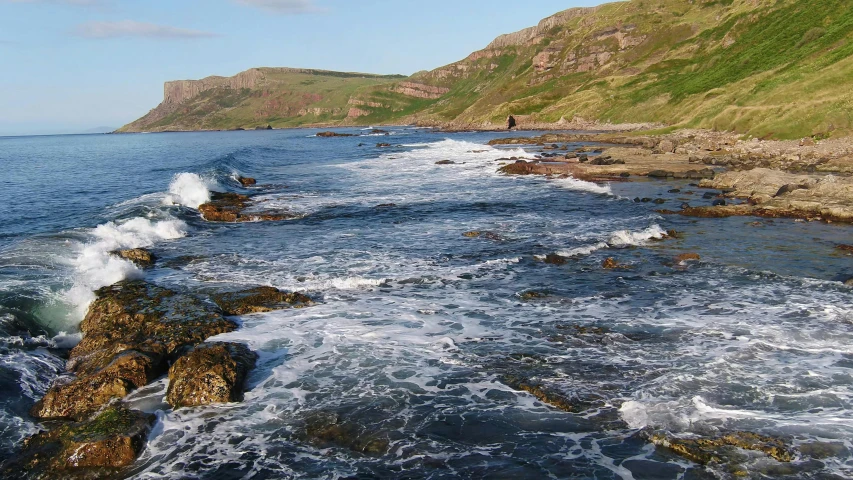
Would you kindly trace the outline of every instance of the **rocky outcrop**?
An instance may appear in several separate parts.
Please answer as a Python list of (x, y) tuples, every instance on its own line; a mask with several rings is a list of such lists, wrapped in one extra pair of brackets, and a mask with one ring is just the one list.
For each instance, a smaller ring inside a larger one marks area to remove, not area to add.
[(119, 257), (130, 261), (140, 267), (147, 268), (153, 266), (157, 258), (147, 249), (139, 248), (134, 249), (120, 250), (111, 253)]
[(213, 294), (212, 298), (225, 314), (234, 316), (255, 313), (260, 313), (295, 307), (299, 308), (313, 305), (311, 298), (303, 294), (295, 292), (290, 293), (281, 291), (273, 287), (262, 286), (251, 289), (233, 292), (222, 292)]
[(0, 470), (3, 478), (110, 478), (119, 473), (122, 468), (132, 465), (143, 448), (155, 416), (131, 410), (119, 403), (105, 408), (92, 418), (81, 422), (64, 424), (52, 430), (36, 434), (25, 441), (21, 452)]
[(555, 27), (563, 25), (575, 18), (591, 15), (598, 11), (598, 7), (590, 8), (575, 8), (563, 11), (540, 21), (538, 25), (534, 27), (530, 27), (513, 33), (500, 35), (485, 48), (488, 50), (500, 49), (508, 47), (530, 45), (542, 40), (549, 31)]
[(451, 90), (445, 87), (440, 87), (411, 82), (401, 82), (393, 87), (393, 91), (411, 97), (427, 99), (436, 99), (440, 98)]
[(655, 445), (664, 448), (692, 461), (703, 465), (712, 464), (727, 464), (734, 467), (741, 457), (737, 454), (737, 449), (749, 450), (759, 452), (779, 462), (791, 462), (794, 458), (794, 450), (788, 443), (779, 438), (765, 436), (750, 432), (742, 432), (738, 431), (712, 438), (680, 438), (664, 432), (645, 433), (649, 441)]
[(222, 222), (233, 223), (267, 221), (280, 221), (298, 218), (298, 215), (276, 211), (258, 210), (247, 212), (247, 209), (254, 208), (258, 205), (246, 195), (230, 193), (211, 192), (211, 202), (200, 205), (198, 209), (204, 219), (211, 222)]
[(167, 402), (174, 408), (188, 407), (240, 401), (242, 399), (243, 385), (248, 372), (253, 368), (257, 360), (257, 355), (244, 345), (232, 343), (212, 343), (197, 346), (177, 360), (169, 370), (169, 385), (166, 396)]
[(31, 410), (31, 416), (42, 419), (83, 419), (111, 400), (121, 398), (165, 373), (168, 361), (176, 359), (182, 348), (198, 344), (215, 335), (236, 329), (236, 324), (224, 318), (218, 308), (198, 297), (179, 293), (141, 281), (127, 281), (100, 289), (80, 327), (83, 337), (80, 343), (71, 351), (67, 367), (76, 377), (59, 379)]

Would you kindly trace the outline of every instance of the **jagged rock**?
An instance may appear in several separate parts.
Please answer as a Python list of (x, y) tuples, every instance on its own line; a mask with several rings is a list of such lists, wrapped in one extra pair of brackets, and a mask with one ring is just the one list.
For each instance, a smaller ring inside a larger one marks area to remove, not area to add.
[(149, 251), (143, 248), (136, 248), (134, 249), (120, 250), (111, 253), (118, 256), (121, 258), (128, 260), (141, 267), (146, 268), (153, 266), (157, 258)]
[(780, 462), (790, 462), (794, 459), (793, 449), (788, 445), (782, 439), (760, 435), (750, 432), (735, 432), (714, 438), (679, 438), (670, 434), (658, 432), (647, 435), (649, 441), (657, 446), (666, 448), (679, 455), (700, 464), (726, 464), (733, 463), (737, 448), (741, 449), (761, 452), (770, 457)]
[(199, 210), (205, 220), (213, 222), (226, 222), (230, 223), (239, 222), (272, 221), (278, 221), (292, 219), (297, 217), (296, 215), (270, 212), (262, 212), (244, 213), (245, 210), (253, 205), (252, 201), (248, 196), (234, 193), (228, 193), (212, 192), (210, 202), (200, 205)]
[(613, 258), (611, 257), (607, 257), (602, 263), (602, 268), (605, 269), (618, 269), (625, 268), (625, 266), (620, 263)]
[(169, 370), (169, 385), (166, 397), (167, 402), (175, 408), (234, 402), (242, 400), (243, 384), (248, 373), (255, 365), (258, 356), (243, 344), (227, 343), (212, 343), (199, 345), (178, 359)]
[(97, 290), (97, 296), (80, 326), (83, 337), (80, 343), (71, 351), (67, 368), (78, 376), (69, 381), (62, 379), (54, 384), (30, 412), (34, 417), (45, 419), (63, 418), (84, 419), (102, 405), (148, 383), (165, 371), (167, 362), (175, 358), (182, 348), (198, 344), (210, 337), (236, 329), (236, 324), (224, 318), (219, 309), (197, 297), (178, 293), (143, 281), (126, 281)]
[(130, 410), (122, 404), (107, 406), (94, 417), (83, 422), (63, 424), (52, 430), (36, 434), (25, 441), (21, 452), (5, 465), (0, 473), (3, 478), (67, 478), (107, 478), (117, 474), (121, 468), (131, 465), (142, 451), (150, 428), (156, 417), (152, 415)]
[(315, 135), (318, 137), (322, 137), (326, 138), (335, 137), (351, 137), (356, 135), (351, 134), (347, 134), (334, 132), (330, 131), (325, 131), (327, 132), (320, 132)]
[(530, 290), (521, 293), (519, 295), (522, 300), (528, 301), (547, 297), (547, 294), (539, 291)]
[(31, 415), (37, 418), (67, 418), (81, 420), (97, 410), (114, 399), (123, 398), (134, 390), (148, 384), (165, 372), (165, 363), (160, 355), (146, 355), (136, 351), (126, 351), (117, 355), (109, 365), (92, 374), (79, 376), (65, 383), (55, 383), (44, 396), (31, 408)]
[(256, 179), (249, 177), (245, 177), (241, 176), (237, 178), (239, 182), (242, 186), (247, 187), (251, 186), (256, 185), (257, 182)]
[(212, 298), (225, 314), (235, 316), (255, 313), (259, 313), (293, 307), (311, 306), (314, 302), (306, 295), (294, 292), (290, 293), (281, 291), (272, 287), (262, 286), (246, 290), (213, 294)]

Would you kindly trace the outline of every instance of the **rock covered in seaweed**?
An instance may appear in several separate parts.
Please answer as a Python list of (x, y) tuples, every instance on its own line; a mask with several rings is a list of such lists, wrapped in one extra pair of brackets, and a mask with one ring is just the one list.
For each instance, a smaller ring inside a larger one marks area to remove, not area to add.
[(213, 294), (211, 299), (228, 315), (241, 315), (266, 312), (285, 308), (310, 306), (314, 303), (308, 296), (295, 292), (290, 293), (281, 291), (273, 287), (263, 286), (246, 290)]
[(169, 385), (166, 396), (167, 402), (175, 408), (234, 402), (242, 399), (244, 381), (249, 371), (255, 366), (258, 356), (243, 344), (229, 343), (211, 343), (197, 346), (177, 360), (169, 370)]
[(80, 422), (63, 424), (52, 430), (36, 434), (25, 441), (21, 452), (5, 465), (0, 472), (4, 478), (105, 478), (119, 473), (122, 468), (131, 465), (136, 459), (143, 448), (155, 416), (132, 410), (119, 403), (108, 406), (91, 418)]
[(646, 432), (641, 435), (654, 445), (664, 448), (692, 461), (703, 465), (712, 464), (736, 464), (738, 460), (736, 453), (738, 449), (760, 452), (776, 461), (786, 463), (794, 460), (794, 449), (786, 442), (780, 438), (765, 436), (750, 432), (737, 431), (711, 438), (695, 437), (683, 438), (664, 432)]
[(165, 373), (167, 362), (177, 356), (182, 348), (204, 342), (208, 337), (235, 330), (237, 324), (225, 318), (216, 306), (193, 295), (182, 294), (142, 281), (127, 281), (97, 290), (97, 296), (80, 326), (83, 337), (80, 343), (71, 351), (67, 368), (77, 376), (69, 381), (57, 381), (31, 410), (31, 415), (41, 419), (70, 418), (79, 420), (85, 418), (102, 405), (115, 398), (120, 398)]

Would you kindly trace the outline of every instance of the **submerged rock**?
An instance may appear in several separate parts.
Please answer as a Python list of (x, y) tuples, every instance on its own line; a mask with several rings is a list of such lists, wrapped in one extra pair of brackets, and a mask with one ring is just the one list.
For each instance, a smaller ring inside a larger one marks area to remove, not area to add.
[(510, 375), (505, 375), (501, 378), (501, 382), (513, 389), (527, 392), (532, 395), (540, 401), (565, 412), (576, 413), (583, 411), (590, 407), (590, 404), (579, 402), (575, 402), (561, 393), (557, 392), (529, 379)]
[(149, 251), (143, 248), (136, 248), (135, 249), (119, 250), (110, 253), (124, 259), (128, 260), (141, 267), (146, 268), (153, 266), (157, 258)]
[(549, 254), (545, 256), (543, 261), (548, 264), (557, 265), (563, 265), (567, 263), (567, 257), (562, 256), (558, 254)]
[(683, 263), (689, 261), (697, 261), (701, 260), (701, 255), (694, 253), (686, 253), (678, 255), (675, 259), (675, 264)]
[(455, 164), (455, 162), (450, 160), (442, 160), (435, 163), (437, 165), (451, 165)]
[(320, 132), (315, 135), (318, 137), (323, 137), (327, 138), (332, 137), (351, 137), (356, 135), (351, 134), (347, 134), (334, 132), (330, 131), (325, 131), (327, 132)]
[(255, 204), (248, 196), (234, 193), (229, 193), (211, 192), (211, 201), (199, 206), (199, 210), (205, 220), (212, 222), (225, 222), (229, 223), (242, 222), (269, 221), (278, 221), (291, 219), (299, 217), (296, 215), (277, 212), (264, 211), (247, 213), (244, 211)]
[(679, 438), (667, 433), (659, 432), (645, 434), (649, 441), (659, 447), (665, 448), (683, 457), (700, 464), (725, 464), (738, 463), (737, 449), (747, 450), (760, 452), (779, 462), (791, 462), (794, 457), (793, 449), (782, 439), (760, 435), (755, 433), (738, 431), (714, 438)]
[(293, 307), (301, 307), (313, 305), (311, 298), (303, 294), (294, 292), (290, 293), (281, 291), (273, 287), (262, 286), (242, 291), (213, 294), (212, 298), (225, 314), (235, 316), (253, 313), (259, 313)]
[(226, 319), (216, 306), (192, 295), (182, 294), (142, 281), (127, 281), (97, 290), (97, 296), (80, 326), (83, 337), (80, 343), (71, 351), (67, 368), (78, 376), (68, 381), (58, 380), (30, 412), (35, 418), (50, 419), (71, 418), (80, 421), (111, 400), (122, 397), (165, 373), (167, 362), (176, 358), (182, 348), (198, 344), (210, 337), (236, 329), (236, 324)]
[(233, 343), (212, 343), (199, 345), (178, 359), (169, 370), (169, 385), (166, 397), (167, 402), (175, 408), (234, 402), (242, 400), (244, 381), (249, 371), (254, 367), (258, 357), (246, 345)]
[(132, 410), (121, 404), (115, 404), (105, 408), (91, 419), (77, 423), (64, 424), (50, 431), (38, 433), (25, 441), (21, 452), (2, 468), (2, 478), (20, 478), (24, 477), (41, 478), (104, 478), (117, 474), (121, 468), (131, 465), (142, 451), (149, 431), (156, 416)]
[(346, 448), (355, 452), (371, 455), (382, 455), (387, 453), (390, 443), (384, 435), (378, 434), (359, 424), (349, 421), (334, 412), (320, 412), (311, 416), (306, 420), (303, 437), (310, 442), (321, 447), (337, 446)]
[(491, 240), (497, 241), (501, 241), (504, 239), (500, 235), (494, 232), (488, 231), (470, 231), (463, 233), (463, 236), (469, 238), (485, 238)]

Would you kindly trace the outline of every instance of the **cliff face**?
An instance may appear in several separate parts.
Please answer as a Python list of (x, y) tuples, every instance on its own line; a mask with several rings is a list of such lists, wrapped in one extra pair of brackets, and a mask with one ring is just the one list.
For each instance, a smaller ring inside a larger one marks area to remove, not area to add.
[[(853, 131), (849, 79), (853, 73), (853, 13), (848, 0), (725, 0), (635, 0), (562, 11), (527, 29), (501, 36), (461, 61), (404, 79), (364, 76), (361, 80), (336, 74), (287, 69), (253, 69), (230, 78), (212, 77), (197, 81), (168, 82), (163, 104), (127, 129), (198, 128), (218, 125), (251, 126), (248, 122), (268, 122), (276, 126), (293, 126), (316, 123), (333, 124), (427, 123), (456, 127), (502, 125), (509, 114), (536, 124), (580, 117), (601, 122), (656, 122), (681, 126), (734, 130), (759, 136), (793, 138), (808, 135), (830, 135)], [(294, 88), (281, 78), (301, 76), (310, 85)], [(223, 118), (227, 121), (189, 121), (203, 111), (205, 118)]]

